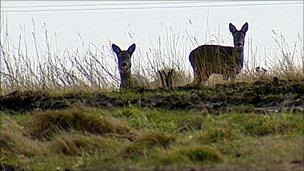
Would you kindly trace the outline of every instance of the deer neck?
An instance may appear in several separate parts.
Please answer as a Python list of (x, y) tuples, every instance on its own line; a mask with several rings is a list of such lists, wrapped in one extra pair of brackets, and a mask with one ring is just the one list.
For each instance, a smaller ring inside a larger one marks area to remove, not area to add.
[(235, 46), (234, 50), (234, 54), (236, 61), (239, 67), (240, 65), (241, 69), (243, 67), (244, 57), (244, 47), (240, 48), (236, 48)]
[(131, 86), (131, 72), (127, 72), (125, 73), (120, 73), (121, 82), (120, 86), (122, 87), (120, 88), (130, 88)]

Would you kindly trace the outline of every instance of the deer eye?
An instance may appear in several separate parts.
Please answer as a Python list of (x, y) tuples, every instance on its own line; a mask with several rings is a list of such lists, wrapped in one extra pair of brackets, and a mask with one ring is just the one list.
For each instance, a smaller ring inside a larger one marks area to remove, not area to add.
[(126, 69), (127, 65), (126, 63), (122, 63), (121, 65), (124, 69), (125, 67)]

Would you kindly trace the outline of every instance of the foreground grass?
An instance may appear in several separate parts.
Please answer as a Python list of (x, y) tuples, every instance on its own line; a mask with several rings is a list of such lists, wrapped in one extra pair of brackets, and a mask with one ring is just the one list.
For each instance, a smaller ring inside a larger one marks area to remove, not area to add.
[(12, 115), (5, 113), (1, 114), (0, 142), (1, 146), (0, 161), (2, 166), (10, 166), (21, 169), (39, 170), (88, 169), (98, 170), (117, 169), (132, 169), (140, 170), (144, 169), (175, 170), (183, 169), (188, 170), (193, 168), (200, 169), (224, 169), (228, 170), (241, 169), (277, 170), (303, 169), (303, 138), (304, 132), (303, 128), (304, 122), (303, 114), (287, 112), (265, 114), (232, 112), (218, 115), (206, 115), (198, 111), (186, 110), (188, 111), (147, 108), (131, 107), (125, 107), (105, 109), (95, 108), (75, 107), (62, 110), (35, 111)]

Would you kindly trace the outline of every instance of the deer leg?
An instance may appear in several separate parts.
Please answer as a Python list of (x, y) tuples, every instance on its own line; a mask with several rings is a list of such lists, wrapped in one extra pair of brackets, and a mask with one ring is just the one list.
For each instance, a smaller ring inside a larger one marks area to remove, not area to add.
[(166, 85), (167, 86), (165, 81), (164, 74), (162, 71), (158, 71), (158, 72), (160, 76), (162, 87), (166, 89)]
[(209, 78), (211, 74), (211, 73), (206, 70), (202, 70), (201, 74), (200, 78), (201, 76), (202, 83), (206, 83), (206, 82)]
[(198, 85), (199, 81), (199, 75), (196, 69), (194, 67), (193, 69), (194, 75), (194, 79), (192, 84), (194, 85)]
[(196, 72), (194, 78), (194, 85), (196, 85), (197, 86), (201, 84), (202, 80), (202, 76), (201, 72)]
[(167, 85), (170, 90), (174, 90), (173, 79), (173, 69), (171, 69), (168, 73), (166, 77), (166, 79)]
[(211, 74), (207, 73), (205, 70), (201, 70), (197, 73), (196, 78), (196, 82), (194, 83), (198, 86), (205, 83), (208, 79)]

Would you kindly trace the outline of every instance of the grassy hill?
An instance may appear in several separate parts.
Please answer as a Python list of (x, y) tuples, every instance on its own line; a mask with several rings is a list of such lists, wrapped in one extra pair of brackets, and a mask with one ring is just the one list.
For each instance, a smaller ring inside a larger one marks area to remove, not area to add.
[(178, 87), (173, 91), (158, 89), (140, 89), (124, 92), (113, 91), (107, 92), (82, 89), (74, 89), (55, 91), (16, 91), (0, 96), (0, 113), (1, 123), (0, 142), (1, 146), (0, 157), (1, 167), (6, 169), (29, 170), (205, 170), (303, 170), (304, 100), (304, 82), (300, 80), (279, 80), (275, 79), (268, 81), (258, 81), (250, 83), (232, 83), (195, 87), (188, 86)]

